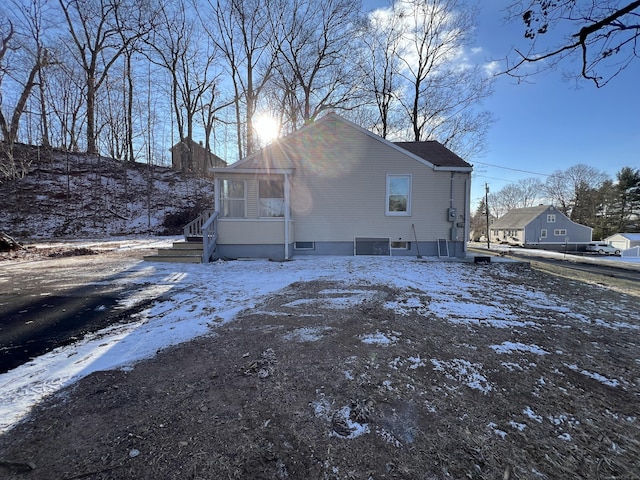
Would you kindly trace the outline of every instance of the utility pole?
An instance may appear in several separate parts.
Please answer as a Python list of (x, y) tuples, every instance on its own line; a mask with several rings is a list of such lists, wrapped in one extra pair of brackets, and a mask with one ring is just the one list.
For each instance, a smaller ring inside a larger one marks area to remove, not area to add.
[(487, 249), (490, 250), (490, 237), (489, 232), (490, 234), (489, 215), (489, 208), (488, 201), (489, 187), (487, 183), (485, 181), (485, 202), (486, 224), (486, 233), (487, 245)]

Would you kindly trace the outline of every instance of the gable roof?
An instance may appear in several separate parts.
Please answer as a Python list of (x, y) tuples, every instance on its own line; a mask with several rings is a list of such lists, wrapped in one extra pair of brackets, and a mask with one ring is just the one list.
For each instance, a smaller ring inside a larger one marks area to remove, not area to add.
[(610, 235), (608, 238), (619, 235), (631, 241), (640, 241), (640, 233), (616, 233), (618, 234)]
[[(296, 158), (296, 152), (306, 148), (325, 148), (335, 141), (332, 136), (325, 133), (333, 126), (335, 132), (340, 132), (341, 127), (352, 128), (407, 156), (432, 169), (439, 170), (471, 172), (473, 167), (461, 158), (436, 141), (418, 142), (391, 142), (334, 113), (330, 112), (314, 122), (284, 137), (277, 140), (258, 151), (231, 165), (227, 169), (239, 170), (250, 169), (285, 169), (294, 166), (287, 162), (283, 162), (281, 158)], [(335, 126), (339, 122), (340, 126)]]
[(217, 164), (225, 166), (228, 165), (226, 161), (211, 151), (206, 149), (202, 143), (192, 139), (190, 140), (186, 138), (178, 142), (169, 149), (172, 153), (178, 152), (189, 144), (193, 152), (194, 151), (199, 150), (208, 161), (209, 165), (215, 165)]
[[(538, 217), (547, 210), (554, 207), (547, 205), (538, 205), (540, 206), (513, 209), (495, 221), (490, 227), (492, 229), (510, 229), (523, 228)], [(554, 209), (556, 212), (561, 214), (561, 212)]]
[(437, 141), (423, 141), (421, 142), (394, 142), (394, 144), (428, 161), (436, 166), (445, 167), (470, 167), (470, 164), (465, 161), (460, 157)]

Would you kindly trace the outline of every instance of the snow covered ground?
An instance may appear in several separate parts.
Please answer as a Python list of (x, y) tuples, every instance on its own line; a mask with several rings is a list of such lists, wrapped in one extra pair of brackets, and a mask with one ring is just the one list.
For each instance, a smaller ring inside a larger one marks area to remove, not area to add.
[[(431, 295), (430, 311), (439, 316), (453, 316), (459, 322), (495, 322), (495, 327), (503, 328), (505, 323), (521, 325), (521, 318), (510, 318), (509, 311), (494, 305), (481, 304), (467, 292), (486, 288), (487, 279), (482, 275), (482, 268), (463, 263), (441, 261), (436, 258), (426, 258), (419, 261), (412, 257), (303, 257), (281, 263), (264, 260), (217, 262), (208, 265), (172, 264), (140, 262), (123, 277), (116, 280), (131, 287), (130, 303), (135, 304), (140, 297), (157, 299), (152, 306), (138, 314), (130, 323), (112, 326), (88, 336), (74, 344), (59, 348), (0, 376), (0, 433), (8, 430), (28, 414), (31, 407), (49, 395), (95, 371), (119, 368), (130, 368), (136, 361), (151, 357), (161, 349), (207, 334), (215, 334), (216, 326), (231, 321), (238, 312), (254, 306), (271, 294), (295, 282), (328, 279), (354, 285), (379, 284), (416, 289)], [(536, 345), (506, 344), (494, 346), (496, 353), (525, 350), (545, 355), (544, 349)], [(402, 315), (407, 308), (420, 308), (409, 295), (405, 301), (384, 306)], [(129, 240), (116, 242), (120, 248), (140, 248), (149, 246), (149, 242)], [(546, 303), (539, 293), (523, 289), (517, 295), (528, 297), (533, 304)], [(465, 369), (472, 370), (473, 365), (450, 365), (442, 362), (434, 366), (444, 371)], [(363, 342), (394, 342), (381, 333), (363, 338)], [(100, 249), (99, 242), (77, 242), (73, 245)], [(472, 372), (476, 383), (482, 388), (487, 388), (478, 372)], [(425, 263), (430, 264), (426, 275)]]

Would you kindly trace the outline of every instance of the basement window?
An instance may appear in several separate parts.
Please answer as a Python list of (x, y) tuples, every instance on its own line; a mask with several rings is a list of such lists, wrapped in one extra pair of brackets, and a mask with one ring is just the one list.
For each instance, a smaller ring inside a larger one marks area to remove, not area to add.
[(297, 250), (315, 250), (315, 242), (295, 242), (294, 245), (294, 249)]
[(392, 241), (389, 247), (393, 250), (408, 250), (410, 245), (409, 242), (403, 241)]
[(389, 238), (355, 238), (354, 245), (355, 255), (369, 255), (390, 256), (390, 243)]

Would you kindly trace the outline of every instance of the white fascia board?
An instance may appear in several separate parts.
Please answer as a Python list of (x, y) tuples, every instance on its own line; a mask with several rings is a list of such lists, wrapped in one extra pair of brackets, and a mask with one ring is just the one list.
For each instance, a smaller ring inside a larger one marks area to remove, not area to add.
[(296, 170), (292, 168), (284, 169), (275, 169), (261, 168), (257, 169), (251, 168), (243, 168), (221, 167), (208, 169), (208, 171), (213, 173), (248, 174), (291, 174)]

